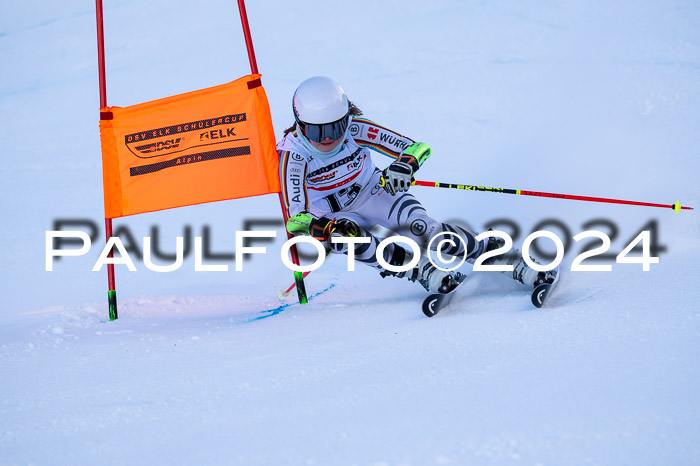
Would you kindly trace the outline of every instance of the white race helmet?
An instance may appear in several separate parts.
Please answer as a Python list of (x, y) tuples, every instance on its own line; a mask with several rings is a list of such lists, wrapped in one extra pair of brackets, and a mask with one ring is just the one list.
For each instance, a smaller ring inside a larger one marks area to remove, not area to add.
[(307, 79), (298, 86), (293, 98), (293, 111), (300, 130), (309, 140), (319, 142), (328, 137), (334, 140), (344, 137), (349, 121), (349, 102), (342, 87), (330, 79), (325, 77), (318, 76)]

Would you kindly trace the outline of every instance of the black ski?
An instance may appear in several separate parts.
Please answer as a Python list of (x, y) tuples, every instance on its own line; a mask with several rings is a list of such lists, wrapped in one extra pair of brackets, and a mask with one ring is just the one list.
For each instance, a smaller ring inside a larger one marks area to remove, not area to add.
[(545, 304), (551, 292), (556, 286), (559, 280), (559, 273), (557, 272), (552, 282), (544, 283), (537, 285), (534, 289), (531, 295), (531, 302), (535, 307), (540, 308)]
[(457, 272), (455, 278), (457, 285), (453, 289), (446, 293), (433, 293), (427, 296), (424, 300), (422, 306), (423, 313), (428, 317), (432, 317), (438, 313), (439, 311), (450, 303), (454, 296), (456, 291), (459, 287), (466, 279), (467, 275)]

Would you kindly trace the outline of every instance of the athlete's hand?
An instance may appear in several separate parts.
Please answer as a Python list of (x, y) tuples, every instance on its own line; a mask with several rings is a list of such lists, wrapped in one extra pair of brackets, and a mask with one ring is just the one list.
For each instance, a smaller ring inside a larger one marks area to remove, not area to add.
[(406, 192), (410, 187), (413, 180), (413, 168), (407, 163), (399, 161), (395, 161), (383, 170), (381, 179), (380, 180), (380, 186), (384, 188), (392, 196), (400, 192)]
[(320, 241), (328, 239), (335, 221), (324, 217), (318, 218), (307, 212), (300, 212), (289, 218), (286, 225), (286, 228), (288, 232), (295, 235), (311, 236)]
[(431, 150), (428, 144), (419, 142), (410, 145), (399, 155), (398, 159), (385, 169), (379, 183), (389, 194), (394, 195), (399, 192), (407, 192), (413, 181), (413, 175), (419, 168), (430, 156)]
[(330, 230), (331, 236), (357, 237), (360, 233), (360, 229), (359, 225), (355, 222), (349, 219), (345, 218), (340, 218), (331, 222)]

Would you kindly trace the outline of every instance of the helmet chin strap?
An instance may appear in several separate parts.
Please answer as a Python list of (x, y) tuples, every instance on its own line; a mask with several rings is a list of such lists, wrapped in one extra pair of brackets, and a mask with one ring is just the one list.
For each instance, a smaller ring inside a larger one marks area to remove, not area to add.
[(320, 159), (324, 159), (332, 157), (336, 155), (343, 149), (344, 145), (344, 140), (347, 136), (347, 132), (342, 136), (343, 141), (330, 151), (327, 152), (321, 151), (314, 147), (305, 135), (297, 128), (297, 133), (299, 136), (299, 138), (305, 148), (314, 156)]

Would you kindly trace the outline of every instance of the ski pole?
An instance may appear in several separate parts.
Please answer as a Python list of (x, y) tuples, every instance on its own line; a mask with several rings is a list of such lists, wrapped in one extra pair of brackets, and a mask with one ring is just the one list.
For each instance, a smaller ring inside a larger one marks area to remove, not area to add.
[(419, 186), (435, 187), (473, 191), (479, 191), (530, 196), (545, 197), (593, 202), (612, 203), (653, 207), (670, 208), (677, 212), (681, 210), (695, 210), (691, 207), (681, 206), (679, 202), (673, 204), (662, 204), (633, 201), (605, 198), (551, 193), (500, 188), (455, 184), (438, 182), (413, 180), (411, 184)]

